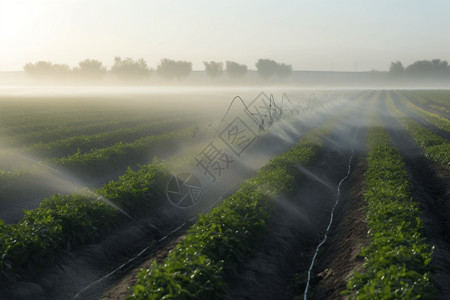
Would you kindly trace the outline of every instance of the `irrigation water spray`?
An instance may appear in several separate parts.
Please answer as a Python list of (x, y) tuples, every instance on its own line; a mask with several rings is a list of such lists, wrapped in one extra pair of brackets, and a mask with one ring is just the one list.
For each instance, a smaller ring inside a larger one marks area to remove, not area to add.
[[(313, 94), (309, 95), (307, 105), (303, 106), (294, 104), (284, 92), (281, 104), (277, 105), (272, 94), (268, 97), (269, 101), (263, 111), (251, 111), (250, 108), (240, 96), (234, 97), (229, 106), (222, 119), (217, 126), (210, 125), (206, 128), (205, 133), (212, 132), (219, 135), (222, 131), (218, 127), (223, 123), (230, 123), (226, 119), (235, 101), (240, 101), (244, 107), (245, 113), (264, 131), (270, 127), (272, 128), (275, 123), (282, 120), (281, 115), (297, 114), (304, 112), (312, 113), (313, 108), (319, 108), (318, 105), (312, 105), (314, 100), (320, 104), (321, 111), (323, 109), (322, 105), (318, 100), (317, 96)], [(112, 271), (98, 279), (82, 289), (75, 295), (73, 299), (78, 299), (86, 292), (124, 268), (140, 257), (148, 253), (153, 249), (156, 249), (157, 245), (199, 218), (197, 216), (186, 220), (175, 229), (165, 234), (165, 235), (142, 250), (136, 255)], [(238, 183), (229, 188), (208, 206), (203, 209), (200, 213), (205, 213), (222, 201), (226, 195), (237, 188)], [(281, 138), (278, 134), (282, 135), (282, 139), (292, 142), (292, 137), (285, 132), (282, 134), (283, 130), (277, 126), (276, 129), (277, 134), (276, 137)], [(261, 92), (257, 98), (265, 94)], [(300, 211), (298, 215), (302, 215)], [(291, 127), (290, 130), (295, 129)]]

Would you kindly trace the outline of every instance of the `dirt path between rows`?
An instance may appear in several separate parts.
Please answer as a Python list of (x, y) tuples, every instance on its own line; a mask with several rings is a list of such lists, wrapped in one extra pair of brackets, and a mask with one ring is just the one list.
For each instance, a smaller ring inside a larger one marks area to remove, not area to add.
[[(116, 283), (113, 287), (102, 295), (100, 299), (122, 299), (126, 298), (129, 294), (129, 287), (136, 283), (136, 274), (140, 268), (147, 268), (155, 260), (163, 259), (167, 254), (178, 242), (174, 242), (163, 248), (159, 250), (156, 258), (152, 257), (141, 265), (133, 270), (123, 278), (120, 282)], [(281, 143), (278, 143), (278, 145), (270, 145), (271, 149), (275, 147), (276, 148), (281, 148), (276, 151), (279, 152), (283, 147), (287, 147)], [(254, 171), (243, 170), (238, 173), (249, 174)], [(268, 139), (271, 137), (267, 137), (261, 140), (260, 145), (265, 143), (264, 139)], [(89, 299), (94, 299), (94, 297), (89, 297)], [(93, 292), (96, 292), (95, 288)], [(248, 177), (247, 175), (243, 177)]]
[[(292, 299), (302, 294), (306, 283), (306, 274), (316, 247), (322, 238), (330, 219), (330, 211), (336, 200), (337, 192), (336, 188), (340, 180), (346, 175), (350, 153), (350, 146), (356, 131), (357, 126), (347, 125), (337, 129), (326, 141), (323, 148), (323, 155), (314, 165), (306, 169), (301, 169), (303, 176), (295, 195), (290, 197), (280, 197), (276, 200), (278, 205), (267, 226), (267, 232), (258, 245), (253, 256), (241, 264), (235, 272), (227, 277), (228, 289), (226, 299)], [(347, 123), (351, 124), (358, 124), (356, 117)], [(345, 191), (350, 186), (346, 183), (342, 187)], [(347, 209), (338, 208), (340, 214)], [(341, 201), (345, 203), (349, 199), (343, 199), (341, 194)], [(358, 146), (362, 145), (361, 139), (358, 138)], [(359, 146), (356, 152), (360, 151)]]
[[(158, 251), (156, 253), (152, 258), (146, 261), (134, 269), (130, 272), (116, 285), (111, 289), (104, 293), (98, 300), (115, 300), (124, 299), (130, 295), (130, 288), (136, 284), (137, 280), (137, 275), (140, 269), (148, 269), (155, 260), (159, 263), (164, 260), (167, 256), (170, 250), (174, 248), (182, 239), (183, 235), (180, 235), (179, 237), (171, 241), (169, 244)], [(184, 234), (184, 230), (183, 232), (179, 233)]]
[(351, 188), (345, 190), (342, 198), (346, 199), (336, 212), (336, 219), (334, 228), (329, 237), (329, 241), (323, 251), (318, 255), (318, 264), (316, 268), (315, 274), (312, 280), (313, 288), (309, 294), (309, 299), (340, 299), (345, 297), (340, 294), (346, 289), (347, 280), (353, 275), (355, 270), (361, 270), (364, 259), (360, 256), (361, 248), (369, 245), (367, 222), (365, 217), (366, 213), (366, 203), (363, 195), (364, 189), (364, 176), (367, 170), (366, 152), (363, 152), (356, 157), (355, 162), (355, 169), (352, 173), (346, 185)]
[(430, 265), (433, 267), (432, 278), (437, 288), (436, 299), (447, 299), (450, 294), (450, 221), (448, 217), (450, 214), (450, 172), (446, 169), (436, 163), (425, 158), (423, 150), (414, 143), (412, 139), (388, 111), (386, 111), (383, 98), (380, 109), (386, 113), (383, 117), (383, 121), (392, 139), (393, 145), (399, 149), (405, 160), (407, 172), (412, 181), (412, 191), (413, 199), (418, 202), (423, 215), (422, 219), (424, 223), (425, 228), (424, 232), (429, 244), (434, 247), (433, 259)]

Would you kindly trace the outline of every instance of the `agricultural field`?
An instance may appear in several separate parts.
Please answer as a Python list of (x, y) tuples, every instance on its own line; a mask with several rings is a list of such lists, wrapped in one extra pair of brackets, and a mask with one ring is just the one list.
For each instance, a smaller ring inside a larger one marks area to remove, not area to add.
[(4, 89), (0, 96), (0, 299), (336, 299), (348, 297), (358, 299), (447, 299), (450, 294), (450, 105), (450, 92), (445, 90), (319, 90), (281, 89), (262, 91), (252, 88), (117, 88)]

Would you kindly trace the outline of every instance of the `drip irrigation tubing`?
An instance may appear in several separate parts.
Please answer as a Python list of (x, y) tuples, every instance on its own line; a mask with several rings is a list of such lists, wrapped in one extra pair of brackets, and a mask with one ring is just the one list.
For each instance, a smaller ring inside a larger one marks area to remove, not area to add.
[[(157, 245), (165, 240), (170, 236), (176, 233), (186, 227), (187, 225), (192, 223), (198, 219), (198, 215), (186, 220), (183, 223), (173, 230), (168, 233), (164, 236), (156, 241), (157, 242), (153, 241), (150, 245), (146, 247), (142, 250), (136, 255), (112, 271), (93, 282), (77, 292), (73, 299), (79, 299), (80, 296), (90, 289), (95, 287), (95, 286), (113, 275), (126, 267), (149, 251), (151, 249), (155, 249)], [(224, 196), (232, 190), (237, 185), (233, 185), (233, 187), (229, 189), (224, 193), (218, 197), (216, 201), (215, 201), (207, 208), (201, 213), (206, 213), (212, 208), (217, 205), (217, 203), (223, 200)], [(158, 231), (159, 231), (154, 225), (150, 225)]]
[(307, 281), (304, 293), (304, 300), (306, 300), (308, 291), (310, 285), (311, 275), (312, 270), (319, 251), (322, 245), (327, 241), (328, 235), (334, 219), (334, 212), (339, 202), (341, 189), (341, 185), (347, 180), (350, 175), (351, 171), (351, 165), (354, 155), (354, 144), (357, 138), (358, 133), (360, 128), (358, 127), (355, 133), (352, 144), (351, 149), (351, 154), (349, 158), (348, 163), (347, 173), (340, 181), (337, 187), (337, 194), (335, 203), (331, 211), (329, 224), (326, 230), (323, 238), (317, 246), (311, 262), (310, 266), (308, 270)]
[[(88, 285), (79, 291), (72, 299), (78, 299), (81, 295), (95, 286), (113, 275), (127, 266), (146, 253), (151, 249), (154, 249), (157, 245), (165, 240), (170, 236), (176, 233), (198, 219), (198, 215), (194, 217), (186, 220), (180, 225), (176, 228), (168, 233), (167, 233), (161, 238), (153, 242), (142, 250), (136, 255), (112, 271), (93, 282)], [(311, 109), (310, 103), (313, 96), (316, 100), (317, 99), (316, 95), (312, 93), (309, 98), (308, 104), (305, 108), (299, 105), (293, 105), (291, 101), (288, 97), (286, 93), (283, 93), (281, 106), (279, 111), (283, 111), (283, 99), (286, 98), (292, 106), (291, 111), (295, 106), (295, 109), (299, 109), (303, 111), (307, 111)], [(251, 117), (257, 122), (256, 116), (255, 118), (253, 113), (251, 112), (248, 107), (240, 96), (235, 96), (231, 102), (225, 114), (221, 121), (224, 122), (235, 100), (240, 100)], [(267, 109), (264, 117), (268, 117), (267, 112), (271, 117), (271, 110), (275, 110), (275, 113), (278, 108), (276, 104), (274, 99), (273, 94), (270, 94), (270, 105)], [(212, 207), (216, 206), (219, 201), (223, 200), (224, 195), (225, 195), (232, 189), (230, 188), (224, 193), (206, 209), (205, 209), (203, 213), (208, 212)], [(157, 227), (152, 224), (149, 226), (159, 232), (161, 232)], [(331, 222), (329, 226), (331, 226)]]

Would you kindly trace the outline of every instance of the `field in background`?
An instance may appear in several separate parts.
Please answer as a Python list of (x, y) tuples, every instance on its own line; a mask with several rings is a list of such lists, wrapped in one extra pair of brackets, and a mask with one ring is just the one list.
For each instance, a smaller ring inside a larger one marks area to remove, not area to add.
[[(164, 295), (169, 292), (178, 297), (198, 291), (198, 286), (208, 286), (197, 297), (231, 297), (246, 294), (261, 295), (282, 289), (286, 295), (301, 295), (310, 283), (311, 293), (319, 298), (342, 292), (387, 295), (402, 285), (409, 295), (445, 294), (447, 290), (444, 283), (449, 275), (438, 268), (447, 262), (441, 254), (449, 251), (446, 215), (448, 208), (449, 132), (450, 92), (442, 90), (315, 91), (278, 88), (272, 99), (256, 88), (114, 88), (66, 88), (8, 88), (0, 92), (0, 220), (0, 237), (6, 254), (0, 261), (0, 290), (12, 290), (9, 283), (45, 285), (39, 278), (41, 273), (50, 278), (59, 272), (52, 265), (61, 263), (66, 266), (66, 278), (52, 279), (63, 287), (41, 288), (50, 299), (57, 299), (61, 289), (71, 283), (66, 295), (72, 297), (83, 288), (146, 248), (148, 252), (135, 262), (143, 262), (168, 245), (159, 240), (175, 240), (177, 236), (169, 233), (178, 228), (192, 226), (186, 241), (176, 247), (164, 266), (147, 267), (133, 280), (135, 297), (139, 299), (149, 293)], [(200, 211), (177, 209), (166, 200), (171, 176), (187, 169), (200, 179), (203, 199), (208, 198), (201, 211), (204, 215), (197, 221), (196, 214)], [(343, 186), (342, 207), (337, 206), (337, 223), (325, 229), (339, 180), (344, 177), (348, 166), (349, 184)], [(311, 257), (324, 232), (333, 236), (312, 272), (311, 283), (305, 276)], [(344, 237), (355, 219), (367, 219), (371, 231), (369, 248), (367, 239)], [(353, 261), (338, 262), (351, 267), (341, 278), (331, 271), (343, 250), (344, 241), (356, 246), (351, 255)], [(78, 270), (74, 266), (78, 263), (88, 266), (96, 251), (101, 251), (107, 266)], [(94, 288), (90, 300), (119, 283), (119, 278), (107, 278), (105, 286)], [(274, 266), (270, 271), (288, 276), (272, 282), (270, 275), (254, 267), (261, 264)], [(357, 262), (361, 242), (365, 247), (366, 263), (361, 274), (351, 275), (362, 266)], [(183, 272), (195, 272), (171, 281), (172, 273), (179, 274), (180, 259), (190, 263)], [(203, 169), (199, 157), (210, 159), (214, 154), (216, 164)], [(229, 138), (240, 130), (246, 132), (241, 141)], [(260, 282), (253, 289), (243, 289), (253, 280)], [(106, 252), (113, 240), (117, 243), (117, 250)], [(202, 249), (197, 256), (188, 251), (188, 247)], [(352, 176), (368, 170), (365, 179)], [(15, 241), (20, 237), (25, 247), (20, 248)], [(290, 257), (293, 252), (303, 254), (295, 260)], [(373, 251), (382, 244), (386, 252)], [(391, 238), (381, 239), (388, 232), (394, 232)], [(239, 184), (248, 178), (252, 178), (239, 188)], [(244, 211), (248, 219), (239, 220)], [(278, 251), (277, 243), (283, 245), (283, 251)], [(404, 254), (391, 257), (396, 250)], [(209, 206), (218, 206), (208, 214)], [(389, 215), (384, 222), (381, 216), (385, 213)], [(381, 272), (392, 277), (380, 278)], [(238, 99), (232, 104), (238, 94), (246, 105)], [(400, 214), (404, 209), (412, 213)]]

